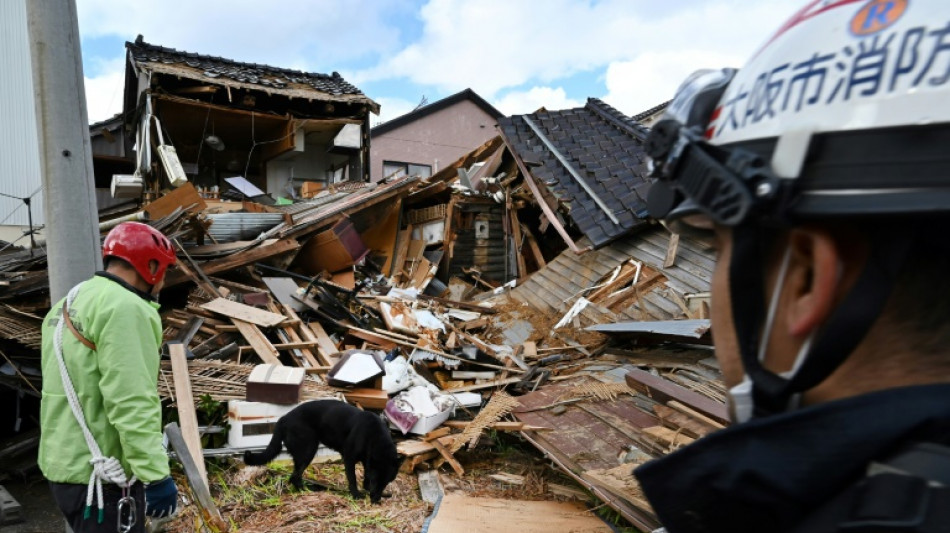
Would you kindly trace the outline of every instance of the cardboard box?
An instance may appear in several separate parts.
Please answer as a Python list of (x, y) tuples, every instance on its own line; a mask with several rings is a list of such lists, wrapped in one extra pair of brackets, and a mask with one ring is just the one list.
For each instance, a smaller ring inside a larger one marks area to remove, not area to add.
[(260, 364), (253, 369), (246, 384), (246, 402), (265, 402), (286, 405), (294, 405), (298, 403), (306, 371), (302, 368), (268, 364)]
[(229, 423), (228, 446), (232, 448), (245, 448), (266, 446), (270, 442), (275, 425), (279, 418), (297, 406), (295, 405), (280, 405), (268, 403), (229, 400), (228, 405), (228, 419)]
[(353, 265), (363, 259), (369, 252), (349, 218), (344, 218), (328, 230), (319, 233), (310, 238), (300, 250), (295, 261), (296, 265), (303, 267), (306, 271), (316, 274), (323, 271), (332, 272), (337, 272)]

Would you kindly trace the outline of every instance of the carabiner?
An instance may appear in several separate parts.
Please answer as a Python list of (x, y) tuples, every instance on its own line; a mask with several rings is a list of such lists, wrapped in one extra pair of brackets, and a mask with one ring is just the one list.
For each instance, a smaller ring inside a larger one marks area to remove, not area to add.
[(119, 499), (117, 506), (118, 508), (118, 518), (117, 529), (118, 533), (129, 533), (132, 529), (136, 522), (136, 500), (128, 494), (128, 489), (123, 487), (123, 497)]

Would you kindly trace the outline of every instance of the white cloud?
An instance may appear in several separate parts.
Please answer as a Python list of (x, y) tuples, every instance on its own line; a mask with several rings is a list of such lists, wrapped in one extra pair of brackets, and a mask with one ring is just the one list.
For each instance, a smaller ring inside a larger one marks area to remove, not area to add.
[(606, 83), (608, 91), (603, 100), (628, 115), (633, 115), (646, 110), (671, 99), (680, 83), (691, 73), (702, 68), (736, 66), (741, 62), (740, 56), (711, 52), (690, 50), (675, 52), (650, 52), (644, 53), (629, 61), (618, 61), (609, 65), (606, 74)]
[(124, 83), (124, 71), (103, 74), (94, 78), (85, 77), (84, 82), (89, 123), (93, 123), (107, 119), (122, 111)]
[(399, 98), (379, 97), (381, 98), (374, 99), (380, 104), (380, 116), (371, 116), (371, 125), (375, 126), (398, 117), (413, 110), (417, 107), (418, 102), (412, 102)]
[(767, 0), (755, 3), (737, 0), (721, 0), (714, 2), (675, 2), (660, 7), (627, 0), (608, 0), (593, 3), (568, 0), (548, 0), (542, 3), (511, 0), (432, 0), (419, 11), (423, 26), (419, 39), (391, 57), (383, 58), (376, 67), (359, 72), (356, 79), (360, 81), (406, 78), (417, 84), (434, 86), (449, 93), (469, 86), (489, 99), (506, 88), (535, 83), (544, 84), (584, 72), (599, 71), (614, 63), (634, 62), (643, 55), (672, 53), (681, 58), (706, 55), (710, 59), (747, 57), (794, 9), (782, 0)]
[(582, 107), (584, 103), (567, 97), (564, 88), (534, 87), (529, 90), (509, 92), (492, 104), (505, 115), (530, 114), (543, 107), (549, 110), (558, 110)]

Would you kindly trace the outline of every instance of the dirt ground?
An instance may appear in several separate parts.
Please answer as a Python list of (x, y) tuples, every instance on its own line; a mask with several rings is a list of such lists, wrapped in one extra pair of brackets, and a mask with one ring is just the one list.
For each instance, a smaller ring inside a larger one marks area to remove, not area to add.
[[(421, 499), (416, 473), (402, 472), (386, 490), (391, 495), (375, 506), (367, 499), (355, 500), (345, 491), (346, 483), (342, 465), (338, 463), (312, 465), (304, 476), (306, 481), (331, 486), (330, 490), (309, 490), (297, 492), (287, 482), (291, 467), (290, 463), (275, 462), (265, 467), (245, 467), (241, 461), (227, 461), (210, 468), (212, 492), (222, 514), (231, 525), (231, 531), (281, 533), (361, 532), (413, 533), (421, 531), (433, 507)], [(493, 433), (484, 435), (475, 451), (459, 451), (456, 456), (465, 470), (464, 475), (458, 475), (446, 465), (438, 471), (445, 492), (460, 491), (468, 495), (508, 499), (562, 501), (580, 498), (618, 531), (634, 531), (608, 508), (602, 507), (569, 477), (553, 467), (533, 448), (512, 434)], [(198, 529), (197, 508), (190, 504), (165, 530), (174, 533), (190, 533)], [(499, 481), (489, 476), (500, 474), (516, 482)], [(562, 487), (569, 487), (574, 494), (565, 496)]]
[(4, 533), (61, 533), (65, 531), (65, 522), (54, 501), (47, 482), (39, 474), (25, 481), (18, 481), (7, 480), (2, 483), (3, 487), (11, 494), (22, 507), (23, 521), (14, 524), (0, 525), (0, 530)]

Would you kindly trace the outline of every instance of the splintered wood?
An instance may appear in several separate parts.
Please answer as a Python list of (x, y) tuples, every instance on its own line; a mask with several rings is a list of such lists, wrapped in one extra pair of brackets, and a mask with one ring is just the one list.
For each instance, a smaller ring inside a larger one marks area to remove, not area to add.
[(615, 401), (620, 395), (627, 394), (632, 395), (636, 393), (624, 383), (585, 382), (578, 385), (561, 397), (560, 401), (575, 399), (590, 399), (600, 401)]
[(633, 474), (633, 471), (640, 463), (628, 463), (609, 469), (592, 469), (584, 472), (584, 477), (589, 478), (606, 487), (612, 492), (622, 496), (638, 507), (644, 510), (650, 510), (651, 508), (639, 484)]
[(509, 413), (514, 409), (521, 406), (521, 403), (515, 398), (502, 391), (493, 394), (491, 399), (475, 418), (463, 431), (456, 439), (450, 449), (453, 453), (457, 451), (467, 444), (470, 449), (476, 444), (482, 432), (492, 424), (498, 421)]

